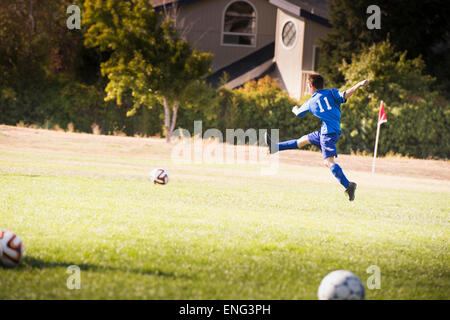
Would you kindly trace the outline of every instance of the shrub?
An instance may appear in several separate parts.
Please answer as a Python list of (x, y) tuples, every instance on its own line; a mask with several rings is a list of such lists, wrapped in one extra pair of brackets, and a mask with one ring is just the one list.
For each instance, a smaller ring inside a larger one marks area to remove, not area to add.
[(388, 40), (368, 47), (358, 56), (353, 56), (351, 64), (343, 63), (340, 69), (345, 76), (346, 84), (342, 89), (348, 88), (366, 77), (371, 82), (366, 89), (358, 91), (342, 108), (342, 135), (338, 145), (344, 152), (357, 151), (373, 152), (380, 100), (384, 101), (388, 122), (382, 125), (379, 143), (379, 154), (385, 154), (390, 152), (422, 158), (435, 157), (447, 158), (449, 153), (449, 126), (450, 114), (449, 103), (435, 89), (435, 79), (423, 73), (425, 65), (421, 58), (407, 59), (406, 52), (396, 52)]

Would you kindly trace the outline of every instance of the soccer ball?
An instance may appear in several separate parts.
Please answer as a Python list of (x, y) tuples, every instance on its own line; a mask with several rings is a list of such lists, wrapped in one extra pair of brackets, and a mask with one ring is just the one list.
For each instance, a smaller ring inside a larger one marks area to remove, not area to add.
[(318, 296), (319, 300), (363, 300), (365, 297), (365, 291), (364, 287), (358, 277), (349, 271), (343, 270), (338, 270), (330, 273), (324, 277), (320, 284), (318, 291)]
[(17, 266), (21, 262), (23, 255), (23, 246), (22, 242), (20, 238), (10, 231), (4, 230), (0, 230), (0, 265), (10, 268)]
[(156, 184), (160, 184), (164, 185), (168, 183), (169, 181), (169, 175), (168, 171), (162, 168), (155, 168), (151, 173), (151, 181), (152, 181)]

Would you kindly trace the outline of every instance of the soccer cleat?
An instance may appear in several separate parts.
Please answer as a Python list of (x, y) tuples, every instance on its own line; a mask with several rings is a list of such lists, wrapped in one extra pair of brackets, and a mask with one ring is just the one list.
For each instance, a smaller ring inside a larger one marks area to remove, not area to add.
[(271, 154), (275, 153), (279, 151), (277, 147), (278, 146), (272, 146), (272, 143), (270, 135), (266, 132), (265, 133), (265, 137), (264, 135), (265, 142), (269, 148), (269, 153)]
[(346, 190), (345, 189), (345, 193), (349, 196), (349, 200), (352, 201), (353, 201), (355, 197), (355, 193), (357, 185), (357, 184), (353, 182), (350, 182)]

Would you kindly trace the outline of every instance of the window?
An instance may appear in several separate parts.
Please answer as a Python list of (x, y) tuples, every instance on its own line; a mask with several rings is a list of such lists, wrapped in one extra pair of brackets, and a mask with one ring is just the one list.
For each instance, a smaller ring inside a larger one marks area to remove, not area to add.
[(317, 71), (318, 69), (319, 59), (319, 55), (320, 51), (319, 50), (320, 48), (316, 45), (314, 45), (313, 48), (313, 59), (312, 66), (314, 71)]
[(282, 29), (282, 41), (284, 46), (288, 49), (292, 48), (295, 44), (296, 43), (297, 33), (295, 23), (292, 21), (287, 21), (284, 25)]
[(256, 11), (250, 3), (246, 1), (235, 1), (228, 6), (225, 11), (224, 18), (222, 41), (223, 44), (227, 45), (256, 46)]

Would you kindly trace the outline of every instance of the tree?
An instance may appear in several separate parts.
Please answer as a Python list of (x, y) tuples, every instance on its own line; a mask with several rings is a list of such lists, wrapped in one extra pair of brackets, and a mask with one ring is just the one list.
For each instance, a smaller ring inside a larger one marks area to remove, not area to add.
[(107, 93), (106, 100), (115, 99), (120, 105), (124, 94), (130, 92), (133, 99), (133, 112), (142, 106), (150, 108), (160, 99), (164, 107), (164, 126), (166, 141), (169, 143), (176, 124), (178, 110), (187, 89), (209, 72), (212, 59), (212, 55), (207, 53), (201, 53), (190, 45), (188, 41), (181, 39), (177, 32), (172, 20), (157, 12), (153, 8), (150, 1), (144, 0), (132, 0), (128, 1), (116, 0), (85, 0), (84, 22), (90, 25), (85, 35), (85, 44), (90, 47), (98, 47), (102, 50), (110, 52), (110, 58), (101, 65), (102, 74), (108, 78), (108, 83), (105, 89)]
[[(61, 95), (61, 88), (68, 83), (67, 78), (72, 78), (75, 62), (78, 58), (76, 54), (81, 46), (81, 37), (79, 32), (72, 32), (66, 28), (66, 11), (67, 5), (58, 1), (42, 0), (3, 0), (0, 7), (0, 123), (15, 124), (20, 121), (41, 124), (59, 117), (64, 112), (57, 101)], [(78, 83), (71, 83), (72, 88)]]
[(444, 8), (448, 7), (446, 0), (422, 0), (402, 1), (380, 0), (375, 3), (381, 8), (381, 29), (375, 29), (369, 30), (366, 25), (366, 21), (369, 16), (365, 10), (374, 2), (370, 0), (328, 0), (330, 21), (333, 27), (330, 31), (319, 43), (321, 47), (321, 58), (319, 64), (319, 70), (333, 86), (340, 86), (344, 81), (343, 74), (337, 69), (343, 60), (350, 64), (353, 54), (360, 54), (364, 48), (376, 43), (390, 39), (391, 44), (399, 51), (407, 51), (407, 57), (411, 59), (421, 55), (426, 64), (426, 72), (439, 77), (440, 83), (445, 83), (448, 92), (450, 88), (450, 68), (440, 68), (435, 61), (444, 61), (449, 66), (450, 46), (450, 26), (448, 18), (444, 13)]

